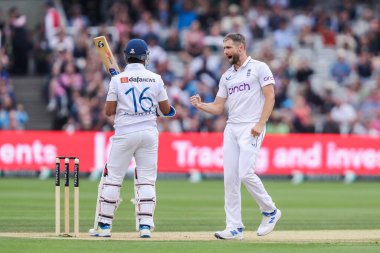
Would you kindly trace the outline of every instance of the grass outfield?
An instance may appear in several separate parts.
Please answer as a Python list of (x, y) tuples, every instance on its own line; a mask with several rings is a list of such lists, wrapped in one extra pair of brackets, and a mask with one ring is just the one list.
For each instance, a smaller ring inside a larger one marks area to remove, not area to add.
[[(284, 214), (275, 231), (303, 230), (380, 230), (379, 212), (380, 208), (379, 193), (379, 182), (355, 183), (350, 185), (334, 182), (309, 182), (299, 185), (293, 185), (288, 182), (265, 181), (265, 186)], [(308, 243), (298, 244), (293, 241), (288, 243), (263, 243), (252, 241), (229, 242), (216, 240), (202, 241), (160, 241), (80, 240), (70, 239), (60, 240), (0, 237), (0, 248), (10, 252), (98, 252), (105, 247), (113, 252), (129, 252), (147, 250), (154, 252), (172, 252), (180, 250), (184, 252), (229, 252), (233, 250), (261, 252), (275, 251), (292, 252), (378, 252), (380, 239), (359, 243), (350, 242), (324, 243)], [(224, 229), (225, 220), (223, 205), (223, 181), (204, 181), (195, 185), (185, 181), (160, 180), (157, 184), (157, 195), (158, 201), (155, 216), (156, 232), (176, 231), (181, 232), (214, 231)], [(25, 233), (54, 233), (54, 179), (43, 181), (32, 179), (18, 179), (0, 178), (0, 233), (10, 232)], [(80, 231), (84, 233), (93, 225), (95, 202), (97, 192), (97, 183), (81, 179), (80, 186)], [(129, 180), (122, 189), (122, 196), (124, 200), (119, 207), (113, 228), (113, 232), (134, 232), (134, 208), (129, 200), (132, 196), (133, 187)], [(247, 232), (252, 236), (261, 219), (258, 208), (245, 190), (243, 190), (243, 217)], [(63, 201), (61, 205), (63, 215)], [(73, 210), (71, 201), (71, 214)]]

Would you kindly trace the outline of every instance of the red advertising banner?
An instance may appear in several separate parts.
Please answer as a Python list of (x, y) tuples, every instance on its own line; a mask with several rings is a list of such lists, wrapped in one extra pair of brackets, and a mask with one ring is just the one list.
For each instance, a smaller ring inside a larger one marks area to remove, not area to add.
[[(380, 175), (380, 138), (364, 136), (314, 135), (290, 134), (292, 135), (267, 135), (262, 146), (256, 168), (257, 174), (274, 175), (288, 175), (297, 171), (305, 174), (324, 175), (342, 174), (350, 170), (359, 175)], [(65, 132), (45, 131), (0, 131), (0, 170), (40, 170), (44, 168), (54, 168), (55, 156), (76, 156), (80, 158), (81, 172), (89, 172), (103, 167), (106, 161), (112, 133), (96, 132), (77, 132), (70, 134)], [(167, 133), (160, 133), (158, 171), (166, 173), (188, 173), (192, 168), (204, 173), (223, 173), (223, 160), (222, 147), (223, 137), (222, 133), (185, 133), (181, 134)]]
[[(380, 138), (359, 136), (323, 135), (289, 134), (291, 135), (267, 135), (264, 140), (256, 167), (257, 174), (276, 175), (289, 175), (297, 171), (305, 174), (326, 175), (343, 174), (348, 171), (361, 175), (380, 175)], [(193, 133), (180, 135), (172, 134), (162, 134), (160, 140), (160, 146), (159, 163), (161, 170), (188, 172), (191, 168), (196, 169), (202, 172), (223, 173), (222, 137), (222, 133)]]

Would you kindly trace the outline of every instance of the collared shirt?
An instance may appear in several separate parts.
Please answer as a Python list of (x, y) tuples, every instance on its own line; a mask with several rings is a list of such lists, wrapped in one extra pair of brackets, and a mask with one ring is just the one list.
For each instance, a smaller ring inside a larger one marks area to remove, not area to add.
[(109, 85), (109, 90), (107, 96), (107, 101), (117, 101), (117, 106), (114, 125), (116, 135), (156, 127), (156, 109), (159, 104), (157, 103), (168, 99), (168, 97), (161, 76), (146, 69), (143, 64), (135, 63), (127, 65), (124, 71), (112, 78)]
[(244, 63), (236, 71), (233, 65), (221, 77), (219, 84), (219, 89), (217, 96), (222, 98), (226, 98), (226, 104), (228, 112), (228, 118), (227, 123), (257, 123), (260, 119), (265, 99), (262, 90), (264, 86), (275, 83), (272, 73), (267, 65), (263, 62), (255, 60), (248, 56)]

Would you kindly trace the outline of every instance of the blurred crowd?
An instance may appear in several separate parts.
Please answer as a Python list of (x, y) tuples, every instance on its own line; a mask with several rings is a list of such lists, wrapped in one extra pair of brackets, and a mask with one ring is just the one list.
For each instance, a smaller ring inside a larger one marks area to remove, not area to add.
[[(138, 37), (147, 40), (150, 51), (149, 68), (161, 75), (165, 83), (171, 102), (178, 112), (173, 120), (159, 120), (160, 131), (179, 132), (221, 132), (225, 127), (226, 115), (214, 116), (197, 111), (189, 104), (189, 96), (199, 93), (203, 101), (212, 102), (217, 91), (220, 76), (229, 66), (223, 55), (223, 36), (230, 32), (241, 32), (246, 38), (249, 55), (268, 64), (274, 74), (276, 98), (275, 109), (267, 126), (267, 133), (342, 133), (380, 135), (380, 5), (348, 1), (329, 2), (329, 8), (321, 5), (327, 2), (292, 0), (238, 0), (234, 1), (180, 0), (132, 1), (98, 1), (100, 5), (90, 7), (78, 4), (65, 6), (67, 21), (64, 25), (60, 14), (52, 2), (46, 2), (46, 14), (40, 25), (30, 33), (17, 31), (23, 23), (17, 9), (13, 22), (11, 12), (7, 21), (0, 23), (3, 32), (0, 56), (1, 79), (0, 128), (6, 128), (1, 115), (16, 108), (7, 70), (17, 74), (26, 73), (25, 61), (16, 64), (24, 55), (33, 59), (33, 73), (48, 76), (44, 97), (47, 107), (53, 116), (52, 129), (79, 130), (112, 130), (112, 119), (105, 117), (103, 111), (109, 76), (104, 70), (100, 58), (92, 44), (92, 38), (99, 35), (106, 35), (121, 68), (125, 66), (123, 50), (129, 39)], [(102, 15), (94, 15), (90, 10), (102, 8)], [(26, 36), (22, 43), (14, 37)], [(11, 45), (12, 50), (7, 50), (7, 45)]]
[[(21, 69), (26, 70), (27, 62), (26, 58), (20, 60), (20, 53), (28, 52), (23, 41), (19, 41), (26, 38), (26, 31), (24, 27), (26, 21), (26, 17), (19, 14), (16, 8), (11, 8), (8, 13), (10, 18), (6, 22), (0, 18), (0, 95), (0, 129), (19, 130), (25, 129), (28, 119), (28, 115), (21, 104), (17, 102), (9, 71), (10, 65), (18, 65), (14, 72), (15, 73)], [(14, 53), (11, 59), (8, 48), (15, 52)], [(0, 17), (4, 16), (0, 9)], [(9, 37), (9, 43), (7, 43)], [(16, 57), (19, 60), (15, 60)]]

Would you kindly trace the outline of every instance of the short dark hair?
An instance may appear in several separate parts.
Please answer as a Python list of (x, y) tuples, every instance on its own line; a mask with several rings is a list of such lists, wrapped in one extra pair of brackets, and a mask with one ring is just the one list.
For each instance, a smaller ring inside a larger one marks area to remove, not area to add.
[(245, 38), (242, 34), (238, 33), (230, 33), (228, 34), (224, 37), (223, 42), (224, 42), (228, 40), (232, 40), (233, 42), (237, 42), (243, 44), (246, 49), (246, 42)]
[(136, 58), (134, 57), (130, 57), (126, 59), (127, 61), (127, 63), (139, 63), (144, 64), (144, 61)]

